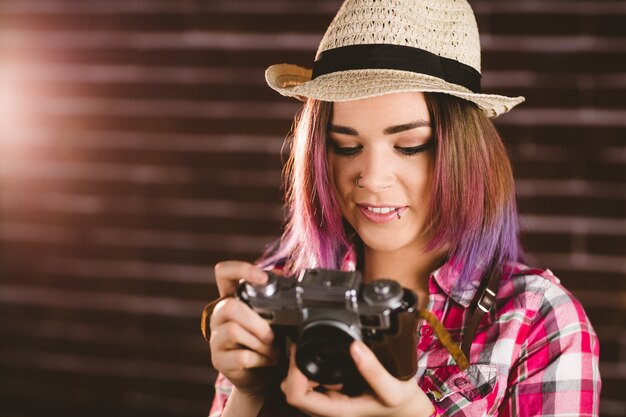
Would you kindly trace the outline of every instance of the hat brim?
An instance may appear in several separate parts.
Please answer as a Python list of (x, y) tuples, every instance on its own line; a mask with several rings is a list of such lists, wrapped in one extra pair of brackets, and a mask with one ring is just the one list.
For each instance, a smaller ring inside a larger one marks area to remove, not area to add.
[(496, 117), (509, 111), (514, 107), (524, 101), (524, 97), (509, 97), (500, 95), (475, 93), (462, 86), (450, 83), (433, 76), (405, 71), (385, 69), (365, 69), (341, 71), (323, 75), (311, 80), (312, 70), (291, 64), (277, 64), (268, 68), (265, 74), (267, 83), (270, 87), (284, 96), (292, 97), (302, 100), (309, 98), (332, 102), (356, 100), (391, 93), (412, 91), (446, 93), (473, 102), (479, 106), (488, 117)]

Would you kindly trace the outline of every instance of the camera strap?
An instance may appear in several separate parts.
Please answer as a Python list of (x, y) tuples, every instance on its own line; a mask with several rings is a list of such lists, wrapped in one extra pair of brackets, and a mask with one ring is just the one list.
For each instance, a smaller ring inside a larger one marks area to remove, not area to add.
[(479, 325), (485, 313), (489, 313), (494, 305), (501, 275), (501, 269), (492, 265), (486, 272), (490, 277), (483, 276), (477, 292), (470, 306), (469, 315), (462, 339), (461, 349), (468, 360), (470, 356), (471, 345), (477, 331)]
[(225, 299), (233, 297), (231, 295), (227, 295), (218, 298), (205, 306), (202, 313), (201, 320), (201, 331), (204, 338), (208, 342), (210, 338), (210, 329), (207, 322), (209, 321), (213, 311), (219, 302)]
[(460, 370), (466, 370), (469, 366), (468, 356), (459, 348), (443, 325), (435, 315), (427, 310), (423, 309), (424, 310), (416, 310), (415, 314), (418, 319), (423, 319), (431, 326), (439, 341), (448, 351), (454, 359)]

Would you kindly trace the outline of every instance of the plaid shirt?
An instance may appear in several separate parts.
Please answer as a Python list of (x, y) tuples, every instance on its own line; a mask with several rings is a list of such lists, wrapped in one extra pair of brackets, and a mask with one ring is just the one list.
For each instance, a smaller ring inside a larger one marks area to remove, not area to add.
[[(471, 346), (470, 367), (464, 371), (459, 370), (448, 351), (439, 342), (431, 327), (423, 319), (418, 325), (419, 342), (417, 347), (418, 367), (416, 382), (428, 395), (439, 414), (453, 417), (470, 416), (598, 416), (601, 383), (598, 365), (599, 345), (597, 337), (581, 305), (549, 270), (529, 269), (520, 263), (506, 267), (500, 283), (495, 304), (489, 314), (485, 314)], [(433, 312), (460, 345), (470, 304), (478, 287), (478, 278), (464, 289), (457, 285), (458, 272), (453, 270), (450, 264), (446, 264), (430, 275), (428, 311)], [(220, 416), (233, 386), (220, 374), (216, 381), (216, 394), (210, 412), (210, 417)], [(355, 267), (354, 253), (349, 253), (344, 260), (342, 269), (352, 271)]]

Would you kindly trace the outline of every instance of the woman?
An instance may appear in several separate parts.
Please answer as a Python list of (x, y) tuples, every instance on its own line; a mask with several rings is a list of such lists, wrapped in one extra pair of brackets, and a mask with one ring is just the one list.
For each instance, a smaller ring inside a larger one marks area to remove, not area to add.
[[(460, 366), (428, 324), (419, 322), (418, 369), (415, 379), (402, 381), (391, 376), (364, 343), (354, 342), (350, 349), (354, 362), (372, 390), (352, 398), (331, 387), (321, 388), (306, 379), (290, 359), (288, 373), (279, 385), (289, 405), (312, 416), (354, 416), (597, 415), (600, 385), (597, 338), (581, 306), (548, 270), (537, 270), (521, 265), (513, 180), (508, 156), (490, 118), (508, 111), (524, 100), (480, 93), (480, 53), (477, 28), (470, 6), (464, 1), (348, 0), (343, 4), (320, 44), (313, 71), (286, 64), (270, 67), (266, 74), (269, 85), (284, 95), (307, 99), (293, 132), (290, 157), (285, 170), (289, 214), (282, 240), (255, 265), (237, 261), (216, 264), (216, 278), (220, 295), (232, 295), (240, 279), (261, 284), (268, 278), (262, 269), (280, 268), (287, 275), (309, 267), (360, 269), (366, 281), (390, 277), (418, 294), (418, 308), (433, 313), (465, 352), (470, 367)], [(230, 298), (219, 302), (212, 315), (210, 345), (214, 367), (220, 371), (211, 415), (252, 415), (271, 411), (271, 377), (278, 356), (269, 325), (240, 301)]]

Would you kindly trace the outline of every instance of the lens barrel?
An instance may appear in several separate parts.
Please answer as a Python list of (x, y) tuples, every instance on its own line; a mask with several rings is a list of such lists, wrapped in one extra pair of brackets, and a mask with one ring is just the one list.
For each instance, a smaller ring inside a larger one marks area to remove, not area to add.
[(349, 351), (351, 343), (355, 340), (355, 336), (346, 331), (346, 324), (336, 321), (325, 320), (323, 321), (310, 323), (301, 333), (296, 356), (296, 363), (301, 372), (310, 380), (329, 385), (341, 384), (358, 374)]

